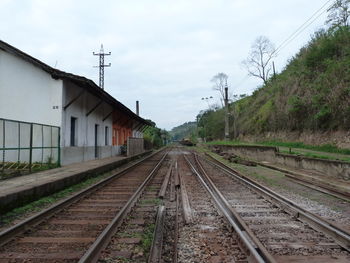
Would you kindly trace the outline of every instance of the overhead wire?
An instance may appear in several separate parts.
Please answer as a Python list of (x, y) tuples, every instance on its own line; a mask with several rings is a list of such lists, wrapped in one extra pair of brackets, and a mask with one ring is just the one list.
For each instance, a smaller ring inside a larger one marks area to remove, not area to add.
[[(333, 2), (333, 0), (327, 0), (318, 10), (314, 12), (311, 16), (288, 37), (278, 46), (272, 54), (276, 54), (277, 57), (279, 53), (279, 52), (295, 39), (297, 37), (307, 28), (322, 15), (327, 11), (328, 11), (331, 5), (327, 6), (327, 5), (331, 2)], [(249, 76), (250, 75), (246, 75), (235, 87), (239, 87), (241, 85), (246, 81)], [(328, 8), (324, 9), (326, 7)]]
[[(330, 6), (328, 6), (327, 5), (334, 0), (328, 0), (309, 18), (300, 26), (287, 38), (278, 46), (274, 52), (274, 53), (278, 54), (279, 50), (280, 51), (298, 36), (315, 21), (328, 10)], [(324, 8), (327, 6), (327, 8), (325, 10)]]

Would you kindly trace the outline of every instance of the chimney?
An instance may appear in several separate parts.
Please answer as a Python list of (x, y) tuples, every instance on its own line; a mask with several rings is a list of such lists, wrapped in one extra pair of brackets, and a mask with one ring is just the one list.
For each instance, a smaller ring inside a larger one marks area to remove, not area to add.
[(139, 117), (139, 101), (136, 101), (136, 113)]

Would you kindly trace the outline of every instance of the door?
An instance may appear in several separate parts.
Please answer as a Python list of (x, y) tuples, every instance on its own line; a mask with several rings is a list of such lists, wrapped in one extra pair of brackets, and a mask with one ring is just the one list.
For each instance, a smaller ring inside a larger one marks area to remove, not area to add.
[(95, 149), (95, 158), (98, 158), (98, 135), (99, 125), (97, 124), (95, 124), (95, 137), (94, 135), (95, 139), (95, 145), (94, 143)]

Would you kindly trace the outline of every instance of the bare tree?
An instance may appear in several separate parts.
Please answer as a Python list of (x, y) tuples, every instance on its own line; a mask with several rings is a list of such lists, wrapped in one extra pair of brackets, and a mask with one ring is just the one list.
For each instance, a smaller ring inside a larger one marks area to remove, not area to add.
[(264, 84), (266, 84), (271, 72), (272, 68), (271, 61), (275, 54), (275, 48), (273, 44), (267, 37), (263, 36), (259, 36), (252, 45), (251, 50), (246, 60), (241, 63), (248, 69), (248, 74), (252, 76), (257, 77), (263, 80)]
[(214, 83), (213, 88), (213, 90), (219, 91), (219, 92), (221, 96), (220, 100), (223, 107), (224, 103), (225, 97), (225, 86), (227, 83), (228, 75), (224, 73), (219, 73), (215, 75), (210, 81)]
[(349, 26), (348, 19), (349, 21), (350, 13), (350, 0), (335, 0), (335, 2), (328, 9), (328, 15), (326, 23), (327, 24), (331, 26), (331, 28), (335, 28), (343, 26)]

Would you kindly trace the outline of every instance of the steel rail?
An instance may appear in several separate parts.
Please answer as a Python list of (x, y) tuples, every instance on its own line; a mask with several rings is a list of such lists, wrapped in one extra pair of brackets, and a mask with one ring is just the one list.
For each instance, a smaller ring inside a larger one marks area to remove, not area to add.
[(7, 243), (16, 236), (26, 231), (30, 228), (41, 223), (44, 220), (52, 216), (73, 203), (81, 199), (95, 191), (101, 188), (107, 184), (111, 181), (118, 178), (139, 165), (146, 160), (147, 160), (160, 152), (158, 151), (146, 157), (129, 166), (93, 185), (85, 189), (78, 192), (71, 196), (60, 201), (54, 205), (46, 209), (11, 227), (0, 232), (0, 247)]
[(108, 244), (113, 235), (117, 232), (117, 227), (120, 225), (127, 214), (131, 209), (138, 199), (146, 186), (153, 177), (160, 167), (168, 153), (167, 151), (162, 158), (153, 169), (144, 181), (135, 192), (132, 196), (114, 218), (110, 224), (105, 228), (95, 241), (80, 259), (78, 263), (90, 263), (97, 262), (99, 258), (100, 253)]
[(149, 257), (148, 259), (148, 263), (157, 263), (162, 262), (162, 250), (163, 240), (164, 228), (165, 212), (166, 210), (164, 205), (160, 205), (158, 208), (156, 220), (155, 227), (153, 235), (153, 239)]
[(324, 233), (334, 238), (335, 242), (346, 250), (350, 252), (350, 233), (347, 231), (327, 221), (319, 216), (314, 214), (299, 206), (292, 201), (288, 199), (266, 187), (261, 185), (253, 180), (247, 177), (211, 156), (207, 154), (214, 162), (206, 158), (206, 162), (207, 161), (224, 172), (249, 186), (254, 190), (266, 196), (278, 204), (281, 204), (284, 210), (300, 220), (307, 223), (315, 229)]
[(166, 192), (169, 182), (170, 176), (172, 172), (173, 162), (172, 162), (169, 167), (165, 177), (164, 179), (160, 190), (158, 196), (160, 199), (164, 199)]
[(202, 184), (212, 197), (216, 204), (218, 208), (225, 217), (232, 227), (237, 234), (241, 242), (244, 247), (250, 254), (248, 254), (248, 261), (261, 263), (266, 262), (276, 262), (266, 249), (254, 235), (251, 231), (235, 211), (231, 207), (228, 202), (217, 188), (209, 177), (205, 172), (202, 166), (198, 163), (201, 173), (198, 172), (194, 166), (185, 155), (183, 156), (191, 169), (197, 176)]
[[(179, 229), (179, 204), (180, 200), (179, 199), (180, 194), (179, 193), (179, 186), (175, 186), (176, 203), (176, 207), (175, 212), (176, 212), (175, 219), (175, 230), (174, 237), (173, 252), (174, 252), (172, 261), (173, 263), (177, 263), (178, 261), (178, 247)], [(176, 170), (177, 168), (177, 161), (176, 163)]]

